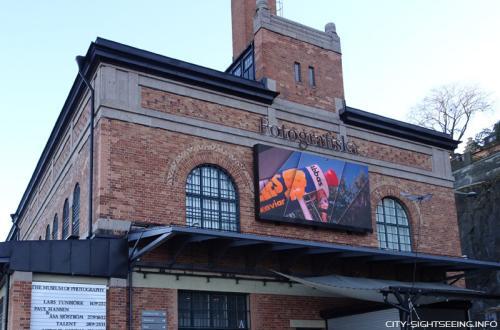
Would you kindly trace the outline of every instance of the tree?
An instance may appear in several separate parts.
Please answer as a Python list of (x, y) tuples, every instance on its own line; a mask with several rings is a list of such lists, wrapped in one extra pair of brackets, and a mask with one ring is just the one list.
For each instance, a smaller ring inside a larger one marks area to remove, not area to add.
[(492, 102), (489, 95), (477, 86), (471, 85), (449, 84), (431, 90), (429, 94), (410, 112), (410, 121), (425, 127), (449, 134), (455, 140), (461, 140), (466, 132), (469, 123), (471, 119), (475, 114), (489, 110), (492, 106)]
[(493, 133), (493, 130), (488, 128), (485, 128), (475, 135), (474, 139), (475, 143), (479, 146), (483, 146), (484, 142), (484, 139), (489, 136)]
[(485, 128), (475, 135), (474, 140), (477, 145), (482, 147), (486, 144), (489, 142), (485, 141), (485, 139), (489, 137), (494, 136), (494, 140), (496, 141), (500, 141), (500, 120), (493, 125), (492, 129), (488, 128)]

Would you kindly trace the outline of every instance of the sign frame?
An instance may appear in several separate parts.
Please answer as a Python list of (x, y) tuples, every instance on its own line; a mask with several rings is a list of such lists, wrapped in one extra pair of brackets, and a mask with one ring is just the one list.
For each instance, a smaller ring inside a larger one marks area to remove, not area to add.
[[(303, 150), (295, 150), (287, 148), (283, 148), (282, 146), (277, 147), (263, 144), (255, 144), (253, 148), (254, 195), (255, 218), (257, 221), (264, 222), (291, 224), (291, 225), (309, 227), (321, 229), (332, 229), (357, 234), (362, 234), (373, 233), (372, 213), (370, 200), (368, 201), (369, 211), (369, 219), (370, 227), (361, 227), (332, 223), (325, 223), (317, 221), (312, 221), (303, 219), (282, 217), (271, 215), (267, 215), (263, 216), (261, 212), (260, 192), (259, 181), (259, 148), (265, 147), (278, 148), (295, 152), (299, 152), (314, 156), (329, 158), (333, 160), (338, 160), (332, 156), (320, 155), (306, 152)], [(369, 182), (368, 184), (368, 193), (370, 196)], [(360, 165), (361, 164), (351, 163), (352, 164)]]

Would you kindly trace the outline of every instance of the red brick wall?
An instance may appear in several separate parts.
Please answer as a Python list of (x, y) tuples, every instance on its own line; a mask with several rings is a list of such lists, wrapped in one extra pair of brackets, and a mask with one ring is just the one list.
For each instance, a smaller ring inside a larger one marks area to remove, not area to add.
[(31, 282), (23, 281), (15, 281), (11, 283), (9, 295), (8, 327), (9, 330), (18, 330), (23, 329), (30, 330), (31, 301), (31, 293), (32, 287)]
[[(177, 329), (178, 320), (177, 317), (177, 289), (146, 288), (133, 288), (133, 329), (141, 329), (141, 310), (158, 310), (165, 311), (167, 314), (168, 329)], [(123, 328), (114, 328), (117, 329), (125, 329)]]
[[(126, 219), (166, 225), (172, 224), (185, 225), (185, 187), (187, 175), (197, 165), (208, 163), (218, 165), (227, 170), (236, 183), (240, 200), (240, 223), (242, 232), (374, 247), (378, 246), (376, 233), (366, 234), (353, 234), (327, 229), (315, 229), (307, 227), (255, 221), (253, 182), (253, 154), (251, 148), (218, 142), (159, 129), (136, 125), (119, 121), (103, 119), (100, 123), (103, 132), (102, 141), (104, 150), (109, 150), (109, 154), (102, 155), (108, 176), (103, 179), (99, 199), (99, 217), (118, 219)], [(451, 255), (459, 255), (458, 231), (452, 190), (423, 183), (370, 173), (370, 182), (372, 193), (372, 222), (375, 229), (375, 207), (380, 199), (390, 195), (400, 198), (400, 191), (415, 193), (433, 192), (435, 197), (422, 208), (422, 218), (420, 246), (419, 250), (431, 253)], [(407, 207), (411, 221), (418, 219), (417, 208), (406, 201), (402, 201)]]
[(418, 152), (395, 147), (369, 141), (357, 138), (349, 137), (349, 139), (355, 143), (358, 148), (359, 154), (365, 157), (381, 160), (397, 164), (404, 165), (425, 170), (432, 171), (432, 158), (430, 155)]
[[(356, 144), (359, 154), (364, 157), (375, 159), (422, 169), (430, 171), (432, 170), (432, 158), (430, 155), (388, 145), (348, 136), (348, 139)], [(294, 128), (297, 132), (304, 131), (319, 135), (323, 135), (329, 133), (328, 131), (300, 124), (284, 120), (279, 120), (278, 125), (284, 125), (288, 128)]]
[[(56, 152), (48, 159), (46, 168), (38, 185), (33, 189), (34, 193), (19, 221), (22, 240), (36, 240), (41, 236), (44, 240), (47, 225), (50, 225), (50, 231), (52, 231), (54, 216), (58, 214), (58, 238), (61, 239), (62, 231), (63, 210), (64, 200), (68, 197), (70, 208), (70, 233), (71, 231), (71, 207), (73, 203), (73, 191), (78, 182), (80, 186), (80, 236), (84, 235), (87, 229), (88, 209), (88, 168), (89, 164), (88, 151), (88, 141), (78, 147), (81, 135), (88, 125), (88, 116), (89, 106), (87, 105), (83, 113), (78, 117), (76, 113), (73, 118), (74, 124), (73, 130), (67, 128), (60, 140), (60, 145), (56, 148)], [(98, 155), (96, 151), (99, 146), (95, 140), (95, 176), (99, 176), (98, 167)], [(62, 175), (61, 184), (53, 188), (57, 183)], [(95, 134), (96, 140), (100, 133), (96, 129)], [(55, 192), (50, 196), (50, 189)], [(74, 149), (75, 155), (71, 157)]]
[[(413, 251), (417, 248), (416, 244), (418, 243), (418, 252), (444, 255), (457, 256), (461, 256), (461, 251), (456, 211), (455, 204), (454, 193), (452, 189), (382, 175), (374, 173), (370, 173), (371, 204), (372, 208), (372, 217), (375, 229), (375, 209), (378, 202), (385, 197), (390, 197), (398, 199), (403, 206), (405, 207), (410, 219), (410, 228), (412, 235)], [(433, 197), (430, 201), (424, 202), (420, 206), (416, 203), (405, 200), (401, 197), (400, 192), (406, 192), (418, 195), (432, 193)]]
[[(256, 0), (231, 0), (232, 26), (233, 59), (237, 58), (240, 54), (249, 44), (253, 38), (253, 19), (256, 9)], [(271, 14), (276, 14), (276, 0), (268, 0), (268, 4)]]
[(129, 314), (127, 296), (128, 298), (128, 289), (125, 287), (122, 288), (110, 287), (107, 292), (107, 296), (106, 315), (107, 313), (106, 321), (108, 329), (126, 329), (128, 324), (128, 312)]
[[(259, 132), (262, 116), (244, 111), (213, 103), (182, 96), (167, 92), (143, 87), (141, 91), (141, 99), (142, 107), (163, 112), (194, 118), (227, 126), (255, 132)], [(430, 155), (378, 143), (372, 142), (362, 139), (349, 137), (358, 147), (359, 152), (362, 156), (417, 168), (428, 170), (432, 170), (432, 159)], [(299, 131), (303, 130), (320, 135), (327, 133), (327, 131), (296, 123), (283, 120), (279, 120), (279, 125), (283, 124), (290, 128), (294, 128)]]
[[(254, 39), (256, 74), (257, 80), (266, 77), (276, 80), (280, 98), (330, 111), (335, 111), (335, 99), (344, 97), (341, 55), (332, 51), (321, 48), (308, 43), (269, 31), (261, 28), (256, 34)], [(316, 87), (310, 87), (308, 80), (308, 66), (313, 66), (315, 70), (316, 82)], [(294, 62), (300, 62), (302, 82), (295, 82), (294, 73)]]
[(205, 121), (259, 133), (261, 120), (262, 116), (245, 111), (236, 109), (218, 104), (204, 101), (167, 92), (144, 87), (141, 90), (141, 103), (142, 107), (167, 113), (204, 120)]
[[(263, 294), (250, 294), (251, 330), (281, 330), (290, 329), (290, 320), (323, 320), (320, 315), (320, 311), (328, 310), (352, 304), (354, 300), (318, 297), (307, 297)], [(360, 305), (359, 301), (353, 303)]]
[[(61, 184), (57, 186), (53, 195), (49, 197), (49, 189), (39, 192), (35, 202), (32, 201), (33, 204), (32, 211), (25, 214), (21, 222), (21, 239), (36, 240), (41, 236), (44, 240), (47, 223), (50, 225), (50, 230), (52, 233), (53, 221), (56, 213), (58, 216), (58, 238), (62, 239), (63, 204), (66, 197), (69, 201), (70, 209), (70, 234), (71, 232), (71, 217), (72, 213), (71, 208), (73, 204), (73, 191), (78, 182), (80, 186), (80, 234), (83, 238), (87, 229), (88, 221), (88, 143), (85, 143), (82, 148), (78, 149), (76, 157), (71, 161), (69, 151), (60, 162), (71, 164), (68, 170), (62, 179)], [(47, 183), (49, 187), (55, 185), (57, 176), (61, 174), (63, 169), (61, 167), (59, 172), (54, 172), (54, 174), (49, 176)], [(25, 234), (35, 218), (39, 219), (29, 231), (29, 234)], [(49, 198), (45, 205), (42, 204), (46, 198)], [(96, 165), (94, 175), (98, 174)], [(98, 162), (97, 156), (94, 162)], [(68, 140), (68, 146), (71, 144)], [(96, 135), (100, 133), (96, 132)]]

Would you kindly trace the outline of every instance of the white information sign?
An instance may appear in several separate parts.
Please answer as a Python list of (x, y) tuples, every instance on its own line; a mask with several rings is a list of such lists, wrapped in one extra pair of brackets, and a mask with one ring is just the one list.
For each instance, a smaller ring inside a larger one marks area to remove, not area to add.
[(106, 285), (96, 285), (65, 283), (41, 282), (32, 282), (32, 289), (31, 318), (31, 330), (106, 330)]

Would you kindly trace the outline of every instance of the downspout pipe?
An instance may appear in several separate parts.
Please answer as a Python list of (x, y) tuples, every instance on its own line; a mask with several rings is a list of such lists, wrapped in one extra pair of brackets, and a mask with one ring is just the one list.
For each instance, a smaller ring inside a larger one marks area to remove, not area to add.
[(9, 268), (6, 273), (7, 278), (6, 281), (6, 289), (5, 316), (5, 329), (8, 329), (9, 315), (9, 310), (10, 290), (10, 276), (11, 274)]
[(93, 211), (93, 184), (94, 150), (94, 119), (95, 113), (94, 109), (95, 105), (95, 93), (93, 88), (88, 80), (85, 76), (83, 72), (84, 67), (87, 59), (83, 56), (77, 56), (76, 61), (78, 65), (78, 73), (81, 78), (90, 91), (90, 118), (89, 147), (89, 180), (88, 185), (89, 189), (88, 198), (88, 232), (87, 239), (91, 239), (93, 230), (92, 229), (93, 221), (92, 223)]

